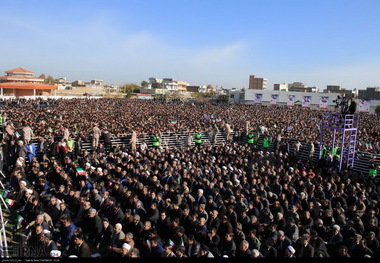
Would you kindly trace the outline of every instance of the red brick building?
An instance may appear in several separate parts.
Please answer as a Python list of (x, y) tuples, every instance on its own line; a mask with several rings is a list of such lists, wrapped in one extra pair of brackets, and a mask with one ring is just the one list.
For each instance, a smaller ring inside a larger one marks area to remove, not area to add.
[(17, 68), (6, 71), (5, 70), (6, 76), (0, 76), (0, 95), (9, 96), (48, 96), (53, 95), (53, 91), (57, 89), (57, 86), (48, 85), (44, 84), (44, 78), (34, 77), (34, 72), (32, 72), (22, 68)]

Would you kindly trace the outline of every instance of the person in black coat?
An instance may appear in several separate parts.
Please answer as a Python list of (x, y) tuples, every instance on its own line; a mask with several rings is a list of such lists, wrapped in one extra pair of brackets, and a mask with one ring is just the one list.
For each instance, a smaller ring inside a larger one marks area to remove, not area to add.
[(269, 238), (268, 238), (266, 239), (265, 239), (261, 247), (260, 251), (264, 258), (277, 258), (278, 254), (277, 250), (273, 247), (273, 240)]
[(112, 225), (115, 225), (117, 223), (121, 223), (125, 217), (125, 215), (121, 209), (120, 204), (121, 203), (117, 202), (113, 205), (113, 208), (108, 216), (109, 220)]
[(114, 230), (113, 226), (110, 224), (108, 218), (103, 218), (102, 223), (102, 229), (99, 235), (98, 235), (96, 243), (97, 243), (97, 248), (99, 249), (100, 253), (105, 253), (108, 249), (111, 243)]
[(49, 140), (48, 144), (47, 153), (50, 159), (53, 157), (55, 158), (56, 156), (56, 142), (54, 141), (54, 137), (51, 137)]
[(295, 256), (298, 258), (313, 258), (314, 256), (314, 248), (309, 244), (310, 240), (310, 238), (306, 235), (302, 235), (297, 242), (294, 248), (296, 249)]
[(319, 237), (318, 233), (314, 230), (311, 230), (310, 235), (310, 245), (314, 248), (315, 254), (318, 252), (323, 252), (324, 255), (326, 255), (326, 257), (330, 257), (330, 256), (327, 249), (326, 245), (323, 239)]
[(190, 258), (194, 258), (199, 257), (200, 253), (200, 243), (195, 239), (194, 235), (190, 234), (188, 237), (188, 241), (186, 245), (185, 243), (185, 254)]
[(101, 218), (97, 215), (97, 213), (95, 209), (91, 208), (88, 213), (88, 216), (83, 225), (83, 232), (85, 239), (85, 241), (89, 243), (90, 244), (95, 244), (96, 242), (97, 237), (98, 237), (102, 230), (102, 222)]
[(236, 257), (243, 258), (251, 258), (252, 256), (252, 252), (249, 248), (249, 242), (245, 240), (243, 240), (240, 245), (238, 251), (236, 253)]
[(136, 215), (133, 215), (133, 223), (132, 221), (130, 232), (133, 234), (134, 238), (135, 241), (140, 242), (142, 239), (142, 233), (144, 228), (144, 224), (141, 222), (140, 217), (138, 214), (134, 214)]
[(155, 226), (159, 217), (159, 210), (157, 209), (157, 205), (156, 203), (152, 203), (149, 208), (146, 215), (147, 220), (151, 222), (153, 226)]
[(277, 251), (278, 253), (278, 257), (284, 257), (285, 253), (285, 251), (287, 248), (287, 247), (292, 245), (292, 241), (286, 236), (282, 230), (279, 230), (278, 232), (278, 236), (277, 241), (274, 245), (274, 247)]
[(105, 150), (107, 151), (111, 151), (109, 150), (112, 149), (112, 143), (110, 137), (111, 139), (111, 133), (108, 131), (107, 126), (104, 126), (103, 133), (102, 131), (102, 135), (104, 142)]
[(219, 227), (217, 231), (217, 234), (222, 238), (224, 238), (227, 233), (232, 233), (233, 231), (233, 227), (229, 221), (228, 220), (226, 215), (225, 215), (223, 216), (222, 217), (221, 222)]
[(199, 206), (199, 204), (206, 204), (207, 201), (205, 196), (202, 194), (204, 193), (203, 189), (198, 189), (197, 194), (197, 196), (195, 198)]
[(218, 234), (217, 233), (217, 229), (215, 228), (211, 228), (208, 233), (207, 236), (207, 237), (204, 242), (207, 247), (209, 247), (209, 251), (216, 257), (218, 257), (220, 256), (220, 252), (218, 248), (220, 242), (220, 238)]
[(340, 232), (340, 226), (336, 225), (333, 225), (332, 230), (332, 231), (328, 237), (324, 240), (327, 240), (327, 248), (329, 253), (332, 257), (335, 256), (338, 249), (343, 243), (343, 237)]
[(230, 258), (234, 258), (236, 253), (237, 248), (235, 243), (233, 239), (234, 234), (232, 233), (227, 233), (224, 238), (224, 240), (220, 242), (219, 246), (219, 250), (222, 256), (227, 256)]
[(81, 233), (80, 235), (75, 236), (74, 239), (75, 247), (74, 254), (70, 254), (72, 255), (76, 255), (79, 258), (84, 258), (91, 257), (91, 251), (87, 243), (85, 242), (84, 237)]
[(216, 228), (214, 229), (218, 230), (220, 226), (220, 220), (218, 216), (218, 210), (214, 209), (210, 211), (210, 215), (207, 221), (207, 227), (210, 231), (212, 228)]
[(171, 222), (171, 221), (167, 216), (165, 211), (161, 211), (163, 212), (160, 212), (160, 217), (157, 222), (156, 227), (157, 231), (158, 229), (158, 234), (163, 240), (167, 240), (169, 237)]

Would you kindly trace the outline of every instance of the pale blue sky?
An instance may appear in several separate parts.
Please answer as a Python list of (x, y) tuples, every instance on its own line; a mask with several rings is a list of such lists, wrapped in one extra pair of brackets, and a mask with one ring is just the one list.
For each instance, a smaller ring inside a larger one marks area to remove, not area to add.
[(380, 0), (351, 1), (335, 0), (191, 0), (69, 0), (62, 1), (48, 0), (2, 0), (1, 4), (0, 29), (0, 72), (21, 66), (39, 75), (43, 73), (56, 77), (66, 77), (69, 81), (101, 79), (110, 84), (138, 83), (151, 77), (163, 78), (171, 77), (196, 85), (211, 85), (227, 88), (248, 88), (249, 75), (268, 78), (269, 89), (273, 88), (273, 83), (291, 83), (297, 81), (323, 89), (328, 85), (337, 85), (349, 89), (363, 89), (369, 86), (380, 86), (380, 21), (379, 16)]

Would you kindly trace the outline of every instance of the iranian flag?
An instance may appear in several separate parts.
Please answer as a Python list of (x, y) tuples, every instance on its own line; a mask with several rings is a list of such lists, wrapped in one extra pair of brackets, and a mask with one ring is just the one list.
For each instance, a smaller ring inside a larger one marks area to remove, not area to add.
[(13, 206), (15, 202), (15, 200), (9, 199), (5, 199), (6, 204), (9, 206)]
[(76, 170), (77, 170), (78, 175), (84, 175), (85, 176), (86, 175), (86, 171), (81, 168), (77, 168)]
[(0, 193), (1, 196), (6, 199), (7, 198), (11, 195), (11, 191), (7, 190), (1, 190)]
[(17, 139), (22, 135), (17, 131), (15, 133), (16, 140)]
[(17, 229), (21, 229), (26, 222), (26, 221), (22, 216), (18, 215), (17, 225)]

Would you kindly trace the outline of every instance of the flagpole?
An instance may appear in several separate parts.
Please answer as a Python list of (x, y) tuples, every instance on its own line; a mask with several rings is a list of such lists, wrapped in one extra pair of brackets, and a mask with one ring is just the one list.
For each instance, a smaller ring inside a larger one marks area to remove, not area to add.
[(2, 196), (0, 196), (0, 198), (4, 205), (6, 209), (9, 209), (7, 205)]

